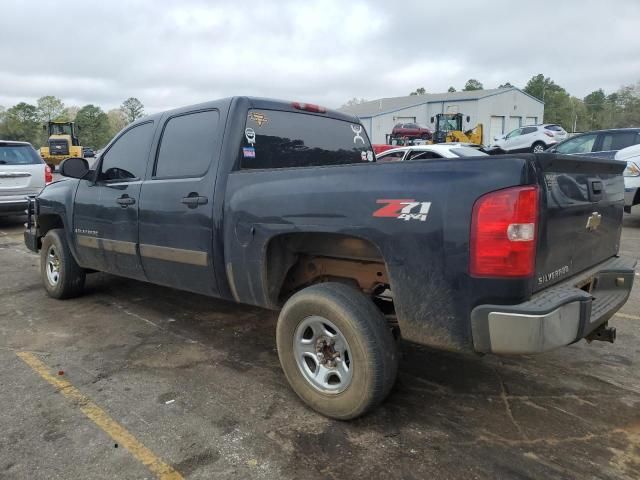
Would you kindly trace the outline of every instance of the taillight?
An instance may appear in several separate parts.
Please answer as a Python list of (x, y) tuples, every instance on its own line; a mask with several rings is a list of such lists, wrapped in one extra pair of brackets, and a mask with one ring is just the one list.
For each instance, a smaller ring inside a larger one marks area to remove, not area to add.
[(554, 133), (550, 131), (546, 130), (544, 130), (544, 134), (548, 136), (548, 137), (552, 137), (552, 138), (554, 137)]
[(470, 256), (469, 271), (472, 276), (483, 277), (528, 277), (534, 274), (537, 231), (539, 191), (537, 186), (523, 186), (509, 188), (489, 193), (479, 198), (473, 206), (470, 240)]
[(51, 168), (47, 165), (45, 165), (45, 184), (48, 184), (52, 182), (53, 180), (53, 176)]
[(292, 107), (299, 110), (302, 110), (315, 113), (326, 113), (326, 108), (323, 107), (318, 105), (306, 103), (297, 102), (293, 102)]

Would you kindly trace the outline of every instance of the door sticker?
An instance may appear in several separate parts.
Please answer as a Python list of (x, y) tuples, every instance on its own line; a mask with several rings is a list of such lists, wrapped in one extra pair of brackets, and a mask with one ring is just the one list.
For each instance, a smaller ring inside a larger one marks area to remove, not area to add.
[(412, 220), (426, 221), (431, 206), (431, 202), (419, 202), (412, 199), (377, 199), (376, 204), (387, 204), (373, 213), (373, 217), (396, 218), (407, 221)]

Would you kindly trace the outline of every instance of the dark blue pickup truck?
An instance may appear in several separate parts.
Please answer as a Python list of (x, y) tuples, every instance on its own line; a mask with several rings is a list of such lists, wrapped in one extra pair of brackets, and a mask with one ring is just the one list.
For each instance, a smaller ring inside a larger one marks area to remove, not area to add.
[(234, 97), (148, 116), (129, 125), (112, 140), (91, 170), (84, 159), (67, 159), (60, 168), (66, 180), (52, 183), (30, 205), (25, 242), (31, 250), (40, 252), (43, 286), (54, 299), (81, 295), (86, 273), (100, 271), (281, 311), (275, 336), (283, 371), (297, 394), (318, 412), (340, 419), (356, 418), (383, 400), (393, 385), (397, 372), (399, 338), (447, 350), (502, 354), (539, 353), (584, 339), (613, 341), (616, 331), (606, 323), (627, 299), (633, 284), (635, 261), (618, 256), (624, 201), (622, 163), (554, 154), (529, 154), (377, 163), (364, 128), (356, 118), (313, 105), (243, 97)]

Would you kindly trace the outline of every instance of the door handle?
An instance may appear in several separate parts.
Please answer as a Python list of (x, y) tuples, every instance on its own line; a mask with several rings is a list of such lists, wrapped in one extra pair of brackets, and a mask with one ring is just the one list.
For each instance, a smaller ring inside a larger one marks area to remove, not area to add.
[(208, 203), (208, 198), (204, 196), (200, 196), (197, 192), (192, 192), (187, 196), (182, 198), (181, 202), (186, 205), (190, 208), (195, 208), (200, 205), (204, 205)]
[(122, 206), (122, 208), (126, 208), (130, 205), (136, 204), (135, 203), (135, 199), (130, 197), (127, 195), (122, 195), (122, 196), (116, 199), (116, 202)]

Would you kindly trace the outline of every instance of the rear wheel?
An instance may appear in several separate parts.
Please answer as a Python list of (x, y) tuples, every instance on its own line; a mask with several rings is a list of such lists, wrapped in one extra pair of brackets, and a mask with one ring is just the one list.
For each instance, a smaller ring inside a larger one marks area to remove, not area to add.
[(353, 287), (338, 283), (328, 282), (305, 288), (290, 298), (285, 305), (279, 317), (277, 328), (277, 341), (279, 358), (285, 374), (294, 391), (312, 408), (322, 414), (337, 419), (351, 419), (366, 413), (385, 399), (395, 382), (398, 363), (397, 346), (391, 330), (382, 314), (370, 299)]
[(546, 149), (546, 145), (542, 142), (537, 142), (533, 144), (531, 148), (532, 153), (542, 153)]
[(59, 299), (69, 298), (77, 296), (81, 294), (84, 287), (85, 279), (86, 275), (84, 271), (76, 262), (69, 249), (63, 229), (52, 229), (45, 236), (42, 241), (42, 247), (40, 252), (41, 274), (44, 286), (49, 296)]

